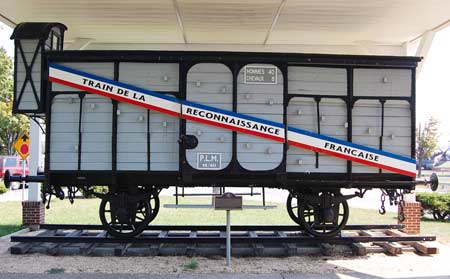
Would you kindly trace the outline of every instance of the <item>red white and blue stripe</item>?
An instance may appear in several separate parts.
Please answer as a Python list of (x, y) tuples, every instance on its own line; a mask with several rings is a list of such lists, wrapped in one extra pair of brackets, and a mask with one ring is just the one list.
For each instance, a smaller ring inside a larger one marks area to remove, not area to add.
[(288, 127), (288, 132), (287, 136), (289, 144), (302, 148), (348, 160), (364, 164), (370, 166), (398, 173), (412, 177), (416, 177), (415, 170), (416, 164), (414, 159), (383, 151), (357, 144), (322, 135), (299, 129), (291, 127)]
[(49, 80), (53, 82), (88, 92), (96, 94), (116, 100), (132, 104), (174, 116), (180, 116), (181, 105), (177, 98), (161, 94), (155, 92), (112, 80), (60, 65), (54, 64), (50, 64), (49, 71)]
[(194, 121), (219, 127), (256, 136), (280, 142), (285, 142), (285, 130), (283, 124), (247, 115), (203, 105), (187, 101), (183, 101), (182, 110), (182, 117), (185, 119)]
[[(60, 65), (50, 63), (49, 74), (49, 80), (53, 82), (120, 101), (132, 104), (184, 119), (227, 129), (280, 142), (286, 142), (285, 126), (281, 123), (274, 122), (251, 116), (187, 101), (183, 101), (176, 98), (109, 79)], [(291, 127), (287, 129), (287, 140), (288, 144), (337, 157), (408, 176), (415, 177), (415, 160), (409, 158), (364, 146), (326, 136)]]

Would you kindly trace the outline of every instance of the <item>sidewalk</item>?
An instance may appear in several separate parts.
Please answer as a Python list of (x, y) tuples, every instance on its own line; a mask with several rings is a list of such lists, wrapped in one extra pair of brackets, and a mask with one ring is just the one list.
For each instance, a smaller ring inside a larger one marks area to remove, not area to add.
[[(284, 274), (280, 273), (264, 274), (238, 274), (234, 273), (206, 274), (175, 274), (171, 275), (149, 274), (84, 274), (79, 274), (10, 274), (0, 274), (0, 279), (41, 279), (45, 278), (58, 279), (351, 279), (355, 278), (366, 279), (382, 279), (387, 277), (382, 277), (374, 276), (362, 273), (358, 273), (340, 274), (336, 273), (322, 274)], [(415, 277), (400, 277), (390, 276), (387, 278), (398, 279), (404, 278), (413, 279), (449, 279), (450, 275), (446, 276), (437, 276)]]
[[(25, 189), (24, 193), (24, 197), (22, 200), (22, 189), (14, 190), (9, 189), (8, 192), (4, 193), (5, 194), (0, 194), (0, 202), (22, 201), (23, 199), (26, 200), (28, 199), (28, 189)], [(3, 181), (0, 181), (0, 183), (3, 183)]]

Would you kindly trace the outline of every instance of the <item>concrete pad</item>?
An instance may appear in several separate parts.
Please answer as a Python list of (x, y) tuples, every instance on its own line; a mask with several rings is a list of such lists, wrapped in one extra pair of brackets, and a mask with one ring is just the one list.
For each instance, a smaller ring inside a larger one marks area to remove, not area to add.
[(283, 279), (342, 279), (335, 273), (328, 273), (326, 274), (282, 274)]
[(221, 273), (217, 274), (180, 274), (178, 278), (181, 279), (283, 279), (282, 275), (278, 273), (270, 274), (253, 274), (233, 273)]
[(43, 279), (47, 278), (56, 279), (232, 279), (312, 279), (382, 279), (386, 278), (397, 279), (449, 279), (450, 276), (422, 276), (417, 277), (399, 276), (380, 277), (368, 274), (355, 272), (356, 273), (341, 274), (337, 273), (317, 274), (281, 274), (277, 273), (267, 274), (256, 274), (234, 273), (202, 274), (186, 274), (168, 274), (164, 275), (160, 274), (108, 274), (104, 273), (96, 274), (91, 273), (89, 274), (84, 273), (74, 274), (30, 274), (8, 273), (0, 274), (0, 279)]
[(87, 274), (85, 273), (73, 274), (20, 274), (8, 273), (10, 274), (0, 274), (0, 279), (42, 279), (46, 278), (57, 279), (177, 279), (179, 274), (172, 274), (168, 275), (160, 274), (105, 274), (107, 273), (99, 274)]

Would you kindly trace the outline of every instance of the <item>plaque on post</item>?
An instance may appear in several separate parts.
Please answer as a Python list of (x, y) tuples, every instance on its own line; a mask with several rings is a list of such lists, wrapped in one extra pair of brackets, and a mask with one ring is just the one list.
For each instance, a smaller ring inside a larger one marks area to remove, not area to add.
[(214, 200), (214, 206), (215, 210), (226, 210), (226, 222), (227, 220), (226, 229), (226, 264), (229, 269), (231, 266), (231, 225), (230, 214), (231, 210), (242, 210), (243, 206), (242, 200), (242, 196), (237, 196), (232, 193), (228, 192), (220, 196), (216, 196)]
[(242, 210), (243, 207), (242, 196), (237, 196), (232, 193), (228, 192), (220, 196), (216, 196), (214, 200), (214, 206), (215, 210)]

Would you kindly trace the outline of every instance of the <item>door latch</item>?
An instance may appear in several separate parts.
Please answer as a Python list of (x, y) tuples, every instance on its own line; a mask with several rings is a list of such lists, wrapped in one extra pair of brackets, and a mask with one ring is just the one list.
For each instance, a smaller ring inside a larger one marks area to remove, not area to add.
[(183, 135), (179, 138), (178, 143), (181, 144), (184, 149), (192, 149), (196, 148), (198, 144), (198, 140), (196, 136), (192, 135)]

